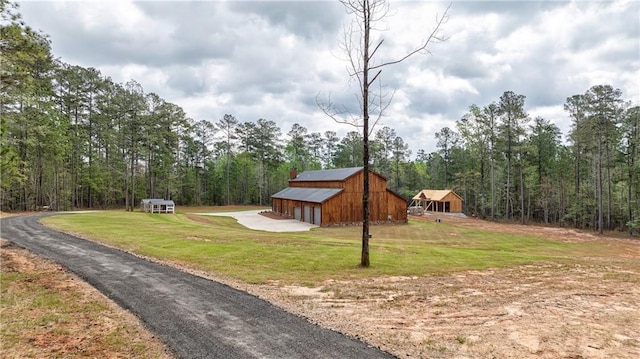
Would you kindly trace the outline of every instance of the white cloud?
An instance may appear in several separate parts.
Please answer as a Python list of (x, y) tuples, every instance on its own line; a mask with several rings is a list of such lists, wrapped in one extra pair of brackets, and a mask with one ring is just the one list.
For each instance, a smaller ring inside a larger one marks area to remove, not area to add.
[(412, 66), (407, 74), (406, 85), (412, 90), (416, 89), (421, 91), (430, 92), (438, 92), (447, 97), (469, 94), (478, 94), (478, 90), (467, 80), (453, 76), (448, 76), (439, 70), (422, 70)]
[(562, 105), (557, 105), (553, 106), (543, 106), (530, 109), (529, 110), (530, 119), (533, 119), (537, 117), (541, 117), (548, 120), (552, 123), (556, 125), (561, 131), (563, 135), (562, 140), (566, 142), (566, 136), (569, 132), (571, 128), (571, 122), (566, 120), (567, 115)]
[[(21, 11), (27, 24), (50, 35), (54, 55), (69, 63), (98, 69), (120, 83), (134, 78), (148, 92), (156, 92), (163, 98), (184, 108), (188, 116), (196, 120), (218, 120), (226, 113), (233, 114), (241, 121), (254, 121), (260, 118), (276, 121), (285, 135), (295, 122), (313, 131), (335, 130), (342, 135), (355, 128), (337, 124), (322, 114), (315, 104), (315, 96), (320, 93), (357, 111), (357, 86), (349, 77), (338, 44), (343, 23), (349, 20), (338, 2), (265, 1), (139, 1), (104, 1), (21, 2)], [(414, 154), (421, 148), (430, 151), (435, 149), (434, 133), (446, 126), (452, 128), (472, 103), (483, 106), (497, 100), (504, 91), (511, 90), (527, 96), (526, 105), (532, 117), (539, 115), (554, 121), (566, 135), (570, 122), (562, 108), (566, 97), (583, 92), (595, 84), (609, 84), (622, 90), (624, 98), (640, 103), (640, 25), (637, 17), (640, 1), (593, 2), (507, 1), (454, 1), (442, 33), (450, 38), (446, 42), (432, 44), (429, 55), (418, 55), (401, 64), (383, 69), (382, 80), (389, 90), (397, 92), (387, 116), (380, 125), (392, 127), (411, 147)], [(381, 62), (398, 59), (421, 43), (434, 26), (437, 14), (442, 15), (447, 2), (391, 2), (393, 16), (378, 28), (389, 30), (376, 35), (385, 40), (378, 55)]]

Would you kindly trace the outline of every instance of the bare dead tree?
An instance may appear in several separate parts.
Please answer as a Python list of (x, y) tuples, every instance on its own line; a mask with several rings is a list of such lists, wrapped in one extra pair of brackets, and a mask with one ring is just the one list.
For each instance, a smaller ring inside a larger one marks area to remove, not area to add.
[[(372, 32), (379, 32), (383, 30), (375, 27), (391, 14), (388, 0), (340, 0), (346, 11), (353, 19), (349, 26), (344, 26), (343, 37), (340, 43), (341, 50), (345, 53), (349, 66), (348, 70), (350, 78), (356, 80), (359, 86), (360, 93), (357, 95), (361, 116), (355, 115), (345, 106), (333, 104), (330, 97), (323, 101), (316, 97), (317, 104), (325, 114), (337, 122), (351, 125), (362, 129), (363, 137), (363, 162), (364, 172), (363, 195), (363, 221), (361, 266), (366, 268), (370, 266), (369, 253), (369, 221), (370, 217), (369, 204), (369, 138), (375, 126), (384, 115), (393, 97), (394, 92), (384, 92), (381, 84), (378, 93), (371, 93), (370, 88), (377, 80), (380, 85), (380, 76), (384, 67), (400, 63), (417, 54), (429, 54), (428, 46), (433, 43), (447, 40), (441, 34), (441, 28), (447, 21), (450, 4), (445, 10), (442, 16), (436, 16), (435, 26), (420, 45), (403, 56), (391, 61), (375, 63), (376, 54), (384, 42), (383, 38), (372, 40)], [(373, 126), (370, 126), (370, 113), (374, 114)]]

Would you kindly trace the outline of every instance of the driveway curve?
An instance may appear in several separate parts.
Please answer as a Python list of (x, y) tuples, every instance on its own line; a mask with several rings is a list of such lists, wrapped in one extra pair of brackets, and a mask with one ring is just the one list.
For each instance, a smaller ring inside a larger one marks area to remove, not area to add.
[(131, 254), (49, 229), (39, 223), (38, 219), (46, 215), (6, 217), (0, 220), (1, 237), (65, 267), (88, 282), (121, 306), (137, 315), (149, 329), (162, 339), (179, 358), (356, 358), (394, 358), (391, 355), (334, 331), (322, 328), (254, 296), (214, 281), (193, 275), (177, 269), (142, 259)]

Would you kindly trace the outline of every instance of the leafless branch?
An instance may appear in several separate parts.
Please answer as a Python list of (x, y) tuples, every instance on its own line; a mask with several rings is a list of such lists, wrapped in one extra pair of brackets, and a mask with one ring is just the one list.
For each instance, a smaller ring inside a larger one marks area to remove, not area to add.
[(369, 135), (372, 135), (374, 130), (379, 122), (383, 118), (385, 114), (387, 109), (391, 104), (396, 91), (388, 92), (383, 93), (383, 87), (380, 80), (378, 81), (379, 85), (379, 89), (378, 94), (376, 97), (378, 101), (377, 108), (378, 106), (378, 114), (375, 120), (371, 126), (370, 125)]
[(380, 69), (374, 76), (369, 83), (369, 85), (373, 84), (378, 78), (382, 71)]
[(372, 59), (375, 55), (375, 54), (380, 47), (384, 41), (384, 39), (382, 39), (371, 53), (371, 57)]
[(350, 125), (354, 127), (361, 128), (362, 126), (360, 123), (360, 118), (353, 116), (353, 113), (347, 107), (343, 105), (337, 107), (331, 100), (330, 94), (326, 101), (320, 98), (320, 93), (318, 93), (315, 98), (317, 106), (320, 108), (322, 112), (333, 120), (337, 123), (345, 124)]
[(395, 64), (400, 63), (412, 56), (423, 51), (430, 53), (427, 49), (428, 45), (433, 42), (437, 42), (446, 41), (448, 37), (444, 37), (440, 35), (441, 28), (448, 20), (448, 12), (453, 4), (449, 4), (441, 17), (436, 16), (436, 26), (426, 39), (421, 46), (412, 51), (401, 58), (397, 60), (387, 62), (377, 65), (370, 67), (370, 70), (378, 69), (386, 66)]
[[(451, 6), (447, 7), (442, 17), (436, 17), (436, 27), (421, 46), (399, 59), (391, 62), (384, 62), (375, 66), (370, 66), (374, 56), (381, 47), (383, 40), (379, 41), (373, 50), (369, 51), (372, 45), (371, 30), (376, 30), (375, 23), (383, 20), (389, 14), (389, 3), (385, 0), (340, 0), (349, 15), (353, 15), (356, 19), (351, 23), (349, 31), (345, 31), (342, 46), (345, 51), (352, 71), (348, 71), (351, 78), (356, 77), (359, 83), (361, 100), (357, 102), (361, 105), (362, 118), (348, 116), (346, 120), (344, 115), (349, 113), (346, 107), (337, 108), (331, 103), (330, 96), (326, 102), (320, 101), (316, 95), (316, 102), (325, 114), (337, 122), (349, 124), (363, 129), (363, 163), (364, 173), (362, 198), (363, 226), (361, 266), (369, 267), (369, 222), (370, 218), (369, 205), (369, 162), (370, 158), (369, 149), (369, 139), (377, 123), (381, 120), (391, 103), (394, 93), (383, 93), (382, 84), (378, 93), (370, 93), (369, 87), (376, 82), (381, 83), (380, 76), (382, 67), (402, 62), (417, 53), (426, 51), (428, 53), (427, 47), (431, 42), (445, 40), (439, 34), (441, 26), (447, 21), (447, 14)], [(369, 126), (371, 113), (376, 114), (372, 126)], [(357, 34), (354, 29), (355, 22), (361, 31)], [(375, 75), (369, 77), (371, 70), (377, 71)], [(355, 36), (358, 41), (353, 41)]]
[[(419, 47), (396, 60), (382, 63), (374, 66), (369, 66), (368, 71), (376, 70), (375, 74), (369, 80), (367, 84), (363, 83), (363, 75), (364, 67), (362, 61), (363, 46), (367, 46), (371, 44), (364, 44), (357, 38), (365, 32), (364, 25), (365, 15), (362, 0), (340, 0), (348, 14), (353, 15), (358, 19), (343, 27), (342, 37), (339, 44), (345, 56), (343, 59), (348, 63), (347, 68), (348, 75), (352, 80), (357, 81), (360, 91), (359, 96), (354, 94), (362, 112), (363, 91), (376, 82), (380, 83), (380, 78), (383, 67), (403, 62), (414, 55), (423, 52), (430, 53), (427, 48), (432, 43), (448, 40), (441, 33), (442, 27), (448, 20), (448, 14), (452, 4), (448, 5), (441, 16), (436, 15), (436, 25), (427, 38)], [(362, 128), (362, 117), (354, 115), (346, 106), (337, 106), (332, 102), (330, 97), (325, 100), (321, 100), (320, 93), (316, 96), (316, 102), (325, 115), (331, 118), (337, 123), (348, 124), (355, 127)], [(370, 110), (378, 115), (372, 121), (373, 125), (369, 126), (371, 135), (376, 125), (383, 119), (385, 112), (389, 107), (396, 92), (383, 92), (383, 88), (380, 84), (379, 92), (367, 94), (371, 97), (368, 102)], [(369, 26), (387, 17), (390, 11), (389, 2), (384, 0), (378, 1), (369, 1)], [(369, 54), (369, 59), (373, 58), (384, 43), (384, 39), (381, 39)]]

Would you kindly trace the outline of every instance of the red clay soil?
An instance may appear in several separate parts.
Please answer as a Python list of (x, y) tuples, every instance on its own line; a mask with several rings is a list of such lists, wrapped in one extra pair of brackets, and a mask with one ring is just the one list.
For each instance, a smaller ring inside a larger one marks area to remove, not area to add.
[(314, 288), (284, 285), (275, 282), (264, 285), (243, 285), (245, 289), (323, 325), (364, 340), (402, 358), (572, 358), (640, 358), (640, 240), (597, 235), (573, 229), (498, 223), (472, 218), (430, 214), (409, 219), (454, 222), (459, 225), (486, 229), (500, 233), (527, 233), (541, 235), (555, 241), (572, 242), (606, 241), (612, 248), (612, 256), (595, 256), (582, 263), (543, 262), (534, 264), (477, 271), (471, 270), (444, 276), (385, 277), (336, 281), (328, 280)]

